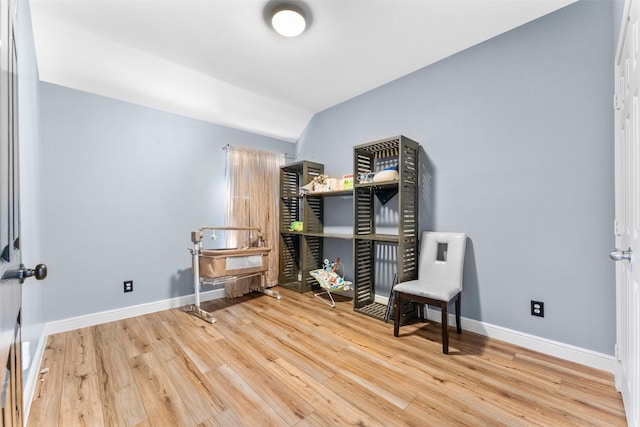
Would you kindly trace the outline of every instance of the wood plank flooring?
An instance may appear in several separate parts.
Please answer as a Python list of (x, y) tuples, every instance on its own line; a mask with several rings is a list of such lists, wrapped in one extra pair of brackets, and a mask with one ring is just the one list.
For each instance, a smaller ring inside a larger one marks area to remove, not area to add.
[(418, 323), (401, 327), (399, 338), (394, 338), (392, 325), (353, 312), (350, 299), (339, 299), (334, 310), (308, 294), (300, 294), (281, 288), (282, 301), (257, 294), (202, 303), (219, 321), (211, 325), (179, 309), (170, 310), (49, 336), (41, 367), (49, 371), (40, 375), (30, 412), (27, 426), (335, 426), (436, 426), (457, 425), (480, 426), (626, 426), (621, 398), (614, 388), (613, 375), (464, 331), (459, 337), (452, 329), (449, 356), (442, 355), (439, 324)]

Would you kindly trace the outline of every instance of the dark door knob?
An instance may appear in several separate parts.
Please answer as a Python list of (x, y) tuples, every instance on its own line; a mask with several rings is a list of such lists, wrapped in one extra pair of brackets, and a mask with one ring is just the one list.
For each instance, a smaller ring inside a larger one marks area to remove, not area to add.
[(47, 266), (44, 264), (39, 264), (33, 269), (26, 269), (22, 264), (21, 269), (22, 275), (21, 279), (23, 280), (30, 277), (34, 277), (38, 280), (42, 280), (46, 278), (47, 274)]
[(20, 283), (24, 283), (25, 279), (30, 277), (34, 277), (38, 280), (42, 280), (46, 278), (47, 274), (47, 268), (45, 264), (40, 264), (36, 265), (35, 269), (27, 269), (21, 263), (20, 269), (12, 271), (6, 271), (2, 277), (3, 280), (14, 279), (19, 279)]

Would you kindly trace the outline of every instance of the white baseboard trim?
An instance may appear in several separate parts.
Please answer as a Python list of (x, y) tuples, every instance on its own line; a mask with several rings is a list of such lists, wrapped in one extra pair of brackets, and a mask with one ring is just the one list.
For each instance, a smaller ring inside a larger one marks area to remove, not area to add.
[[(615, 365), (614, 356), (601, 353), (579, 347), (514, 330), (467, 318), (461, 317), (461, 325), (462, 329), (522, 347), (528, 349), (612, 373), (614, 373)], [(440, 310), (427, 310), (427, 319), (440, 323), (441, 319)], [(375, 302), (387, 305), (388, 298), (376, 295)], [(455, 325), (455, 315), (449, 312), (449, 325)]]
[[(188, 305), (194, 303), (194, 294), (153, 302), (90, 314), (71, 318), (48, 322), (45, 328), (47, 335), (59, 333), (110, 322), (170, 309)], [(199, 293), (201, 301), (205, 301), (225, 297), (225, 290), (222, 288)]]
[[(528, 349), (605, 371), (614, 373), (615, 365), (615, 361), (613, 355), (608, 355), (583, 348), (533, 335), (474, 320), (473, 319), (461, 318), (461, 327), (466, 330), (485, 336), (507, 342)], [(440, 313), (429, 310), (434, 313), (434, 320), (440, 322)], [(450, 316), (449, 324), (455, 324), (455, 316)]]
[(374, 300), (374, 302), (385, 305), (388, 305), (388, 301), (389, 299), (390, 298), (379, 295), (375, 295)]
[(36, 386), (40, 371), (40, 367), (46, 346), (47, 337), (46, 326), (43, 330), (30, 365), (29, 374), (26, 379), (23, 392), (24, 412), (24, 425), (27, 425), (28, 418), (30, 410), (30, 406), (34, 395)]

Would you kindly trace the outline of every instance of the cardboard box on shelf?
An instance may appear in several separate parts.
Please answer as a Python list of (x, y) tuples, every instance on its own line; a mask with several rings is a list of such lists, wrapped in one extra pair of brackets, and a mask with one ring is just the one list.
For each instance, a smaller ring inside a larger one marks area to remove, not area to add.
[(353, 182), (354, 184), (353, 178), (353, 174), (345, 174), (347, 175), (343, 175), (343, 181), (342, 179), (343, 185), (343, 189), (345, 190), (349, 190), (353, 189)]

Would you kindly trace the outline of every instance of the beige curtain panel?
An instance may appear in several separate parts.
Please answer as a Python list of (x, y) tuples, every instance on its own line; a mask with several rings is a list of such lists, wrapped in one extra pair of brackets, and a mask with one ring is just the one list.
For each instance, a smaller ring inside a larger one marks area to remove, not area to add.
[[(266, 246), (271, 248), (269, 256), (269, 270), (267, 276), (267, 287), (276, 286), (278, 281), (279, 241), (278, 229), (279, 171), (285, 160), (284, 154), (257, 150), (248, 148), (228, 146), (227, 151), (227, 206), (226, 225), (238, 227), (258, 227), (262, 232), (262, 236), (258, 236), (256, 232), (227, 232), (227, 247), (247, 247), (256, 246), (259, 238), (263, 238)], [(231, 286), (227, 286), (227, 297), (239, 296), (260, 288), (260, 277), (253, 277), (246, 279), (238, 280)]]

